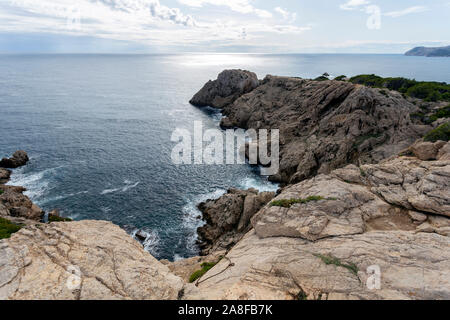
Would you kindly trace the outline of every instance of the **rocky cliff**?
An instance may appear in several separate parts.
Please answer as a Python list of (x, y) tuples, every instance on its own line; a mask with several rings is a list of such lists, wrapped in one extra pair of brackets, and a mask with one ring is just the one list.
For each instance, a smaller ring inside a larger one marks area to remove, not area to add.
[[(0, 185), (1, 214), (9, 219), (15, 219), (12, 213), (19, 212), (27, 223), (9, 239), (0, 240), (0, 299), (317, 299), (450, 299), (450, 143), (446, 141), (426, 142), (418, 138), (432, 126), (411, 123), (409, 116), (417, 108), (397, 94), (337, 81), (316, 81), (291, 78), (269, 77), (257, 83), (253, 74), (241, 71), (230, 71), (222, 74), (220, 81), (210, 82), (192, 100), (200, 105), (212, 105), (222, 109), (227, 116), (223, 121), (223, 127), (236, 126), (247, 128), (281, 128), (282, 150), (282, 173), (278, 179), (286, 184), (278, 193), (260, 193), (256, 190), (231, 190), (222, 197), (199, 205), (207, 224), (199, 230), (203, 256), (175, 262), (157, 261), (124, 231), (108, 222), (96, 221), (40, 223), (40, 214), (32, 214), (32, 204), (20, 188)], [(10, 171), (0, 169), (0, 180), (7, 181)]]
[[(271, 177), (271, 180), (288, 184), (299, 182), (317, 174), (328, 173), (347, 164), (374, 163), (398, 153), (430, 130), (431, 126), (412, 124), (410, 113), (418, 112), (419, 108), (403, 98), (401, 94), (393, 91), (376, 89), (341, 81), (318, 81), (284, 77), (267, 76), (256, 88), (247, 93), (237, 89), (233, 90), (227, 84), (222, 91), (217, 87), (230, 81), (215, 81), (215, 91), (205, 87), (196, 96), (204, 97), (200, 105), (213, 104), (216, 96), (221, 93), (220, 98), (229, 102), (221, 105), (224, 116), (221, 127), (228, 128), (237, 127), (247, 129), (280, 129), (280, 173)], [(230, 80), (248, 75), (239, 70), (230, 70), (221, 74), (218, 78), (228, 76)], [(222, 97), (225, 91), (230, 98)]]

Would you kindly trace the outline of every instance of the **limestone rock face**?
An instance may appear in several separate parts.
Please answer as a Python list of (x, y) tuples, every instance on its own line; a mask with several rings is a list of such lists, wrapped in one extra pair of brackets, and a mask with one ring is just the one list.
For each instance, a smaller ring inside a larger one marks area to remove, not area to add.
[[(185, 292), (185, 299), (239, 299), (243, 300), (268, 299), (323, 299), (334, 300), (385, 299), (450, 299), (450, 251), (446, 249), (450, 244), (450, 238), (430, 233), (414, 233), (405, 231), (371, 232), (360, 235), (335, 237), (312, 242), (296, 238), (260, 238), (252, 231), (231, 250), (227, 256), (235, 266), (229, 267), (229, 260), (224, 259), (206, 274), (204, 278), (213, 277), (201, 283), (198, 288), (191, 288)], [(325, 263), (327, 257), (333, 257), (343, 265), (354, 266), (354, 271), (338, 265)], [(379, 269), (380, 287), (373, 285), (371, 279)]]
[(269, 192), (265, 192), (259, 193), (258, 190), (250, 189), (245, 191), (234, 189), (230, 189), (228, 193), (216, 200), (210, 200), (199, 205), (199, 209), (203, 212), (203, 217), (207, 223), (205, 226), (198, 229), (199, 236), (201, 243), (202, 254), (207, 255), (214, 251), (230, 249), (249, 229), (250, 225), (250, 219), (275, 196), (275, 193)]
[(177, 299), (184, 285), (182, 280), (169, 272), (168, 268), (149, 255), (141, 246), (120, 228), (108, 222), (98, 221), (84, 221), (82, 222), (58, 223), (24, 228), (7, 240), (0, 241), (0, 299), (166, 299)]
[(11, 158), (3, 158), (0, 162), (0, 167), (7, 168), (17, 168), (26, 165), (26, 164), (29, 160), (27, 153), (24, 151), (20, 150), (15, 152)]
[(250, 92), (260, 84), (256, 74), (248, 71), (240, 70), (226, 70), (219, 74), (218, 79), (214, 81), (210, 81), (191, 99), (190, 103), (199, 107), (209, 106), (220, 109), (228, 104), (232, 103), (243, 94)]

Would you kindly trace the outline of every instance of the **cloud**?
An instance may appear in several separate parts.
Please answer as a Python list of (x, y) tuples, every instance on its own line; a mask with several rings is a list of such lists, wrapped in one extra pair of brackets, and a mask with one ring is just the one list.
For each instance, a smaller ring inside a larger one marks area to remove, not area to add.
[(277, 7), (273, 10), (278, 13), (282, 15), (284, 19), (292, 23), (293, 22), (296, 20), (297, 16), (297, 14), (296, 13), (292, 13), (280, 7)]
[(410, 14), (414, 13), (418, 13), (423, 12), (428, 10), (428, 8), (424, 6), (412, 6), (414, 7), (410, 7), (403, 10), (398, 11), (394, 11), (386, 13), (383, 15), (395, 18)]
[(367, 5), (371, 2), (367, 0), (349, 0), (349, 1), (345, 3), (340, 5), (340, 9), (345, 10), (354, 10), (361, 6), (366, 5)]
[[(278, 39), (279, 35), (297, 35), (309, 30), (311, 26), (297, 26), (271, 19), (260, 18), (269, 16), (252, 6), (245, 6), (250, 2), (239, 0), (230, 0), (228, 7), (233, 10), (229, 14), (225, 11), (222, 19), (210, 17), (208, 9), (198, 10), (195, 17), (186, 13), (186, 10), (170, 7), (163, 4), (163, 0), (79, 0), (75, 2), (71, 0), (15, 0), (11, 2), (0, 1), (0, 33), (23, 33), (72, 35), (131, 42), (155, 47), (172, 46), (182, 46), (210, 48), (214, 46), (229, 45), (259, 45), (263, 43), (267, 43), (269, 39)], [(254, 17), (244, 17), (232, 13), (237, 10), (246, 13), (254, 14)], [(205, 4), (204, 0), (196, 0), (194, 4), (201, 5)], [(73, 22), (80, 22), (75, 28)]]
[(178, 0), (178, 2), (184, 5), (192, 7), (197, 7), (199, 8), (204, 6), (204, 5), (225, 6), (229, 8), (233, 11), (244, 14), (254, 14), (261, 18), (272, 18), (272, 13), (266, 10), (258, 9), (251, 5), (249, 0)]

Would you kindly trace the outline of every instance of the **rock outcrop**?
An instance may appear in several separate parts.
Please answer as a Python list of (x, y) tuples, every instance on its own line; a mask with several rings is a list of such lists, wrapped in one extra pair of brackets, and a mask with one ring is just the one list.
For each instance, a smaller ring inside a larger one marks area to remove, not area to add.
[(250, 226), (250, 219), (276, 195), (272, 192), (265, 192), (259, 193), (259, 191), (254, 189), (244, 190), (231, 189), (224, 195), (216, 200), (212, 200), (202, 203), (198, 206), (206, 222), (206, 225), (198, 229), (201, 250), (203, 255), (207, 255), (213, 252), (230, 250), (249, 230)]
[(248, 71), (240, 70), (226, 70), (219, 74), (218, 79), (213, 81), (209, 81), (191, 100), (190, 103), (199, 107), (209, 106), (220, 109), (229, 104), (232, 103), (243, 94), (250, 92), (260, 84), (256, 74)]
[[(16, 186), (9, 186), (5, 185), (9, 180), (11, 173), (8, 169), (0, 168), (0, 217), (6, 218), (22, 224), (31, 224), (41, 220), (44, 214), (44, 211), (32, 202), (28, 197), (23, 194), (26, 190), (25, 188)], [(15, 168), (26, 165), (28, 161), (28, 156), (26, 152), (22, 151), (16, 151), (10, 159), (3, 159), (0, 163), (0, 165), (11, 168)]]
[[(286, 184), (292, 184), (322, 173), (328, 173), (347, 164), (376, 163), (383, 159), (399, 153), (425, 134), (432, 127), (412, 124), (410, 114), (418, 111), (418, 107), (407, 101), (397, 92), (370, 88), (342, 81), (318, 81), (284, 77), (268, 76), (254, 90), (241, 96), (233, 102), (223, 103), (223, 112), (222, 127), (227, 128), (280, 129), (280, 173), (271, 177), (272, 180)], [(211, 96), (205, 103), (214, 100), (214, 94), (219, 91), (220, 81), (215, 84), (215, 90), (210, 90)]]
[(0, 167), (7, 168), (17, 168), (26, 165), (29, 160), (27, 153), (24, 151), (20, 150), (15, 152), (11, 158), (3, 158), (0, 162)]
[(97, 221), (81, 221), (83, 222), (54, 223), (37, 227), (30, 226), (14, 234), (11, 239), (0, 241), (0, 299), (34, 299), (65, 300), (86, 299), (93, 300), (116, 299), (135, 299), (139, 300), (176, 299), (182, 294), (184, 283), (180, 278), (170, 273), (169, 269), (151, 256), (123, 230), (109, 222)]
[[(232, 249), (222, 261), (205, 275), (198, 288), (186, 292), (186, 298), (191, 299), (424, 299), (450, 299), (450, 187), (450, 162), (447, 158), (449, 142), (438, 150), (439, 158), (434, 161), (423, 161), (414, 157), (396, 157), (375, 165), (365, 165), (360, 168), (352, 165), (334, 171), (327, 175), (323, 174), (284, 189), (275, 199), (252, 218), (253, 229)], [(380, 286), (372, 287), (374, 272), (380, 276)], [(286, 203), (281, 200), (298, 199), (297, 203)]]

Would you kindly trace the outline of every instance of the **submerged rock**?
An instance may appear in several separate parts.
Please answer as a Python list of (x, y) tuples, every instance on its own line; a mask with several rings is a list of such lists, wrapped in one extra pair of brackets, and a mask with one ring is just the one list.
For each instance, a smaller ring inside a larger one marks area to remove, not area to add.
[(0, 162), (0, 167), (7, 168), (12, 168), (12, 169), (20, 167), (26, 165), (29, 160), (28, 156), (26, 152), (19, 150), (21, 151), (16, 151), (11, 158), (3, 158)]

